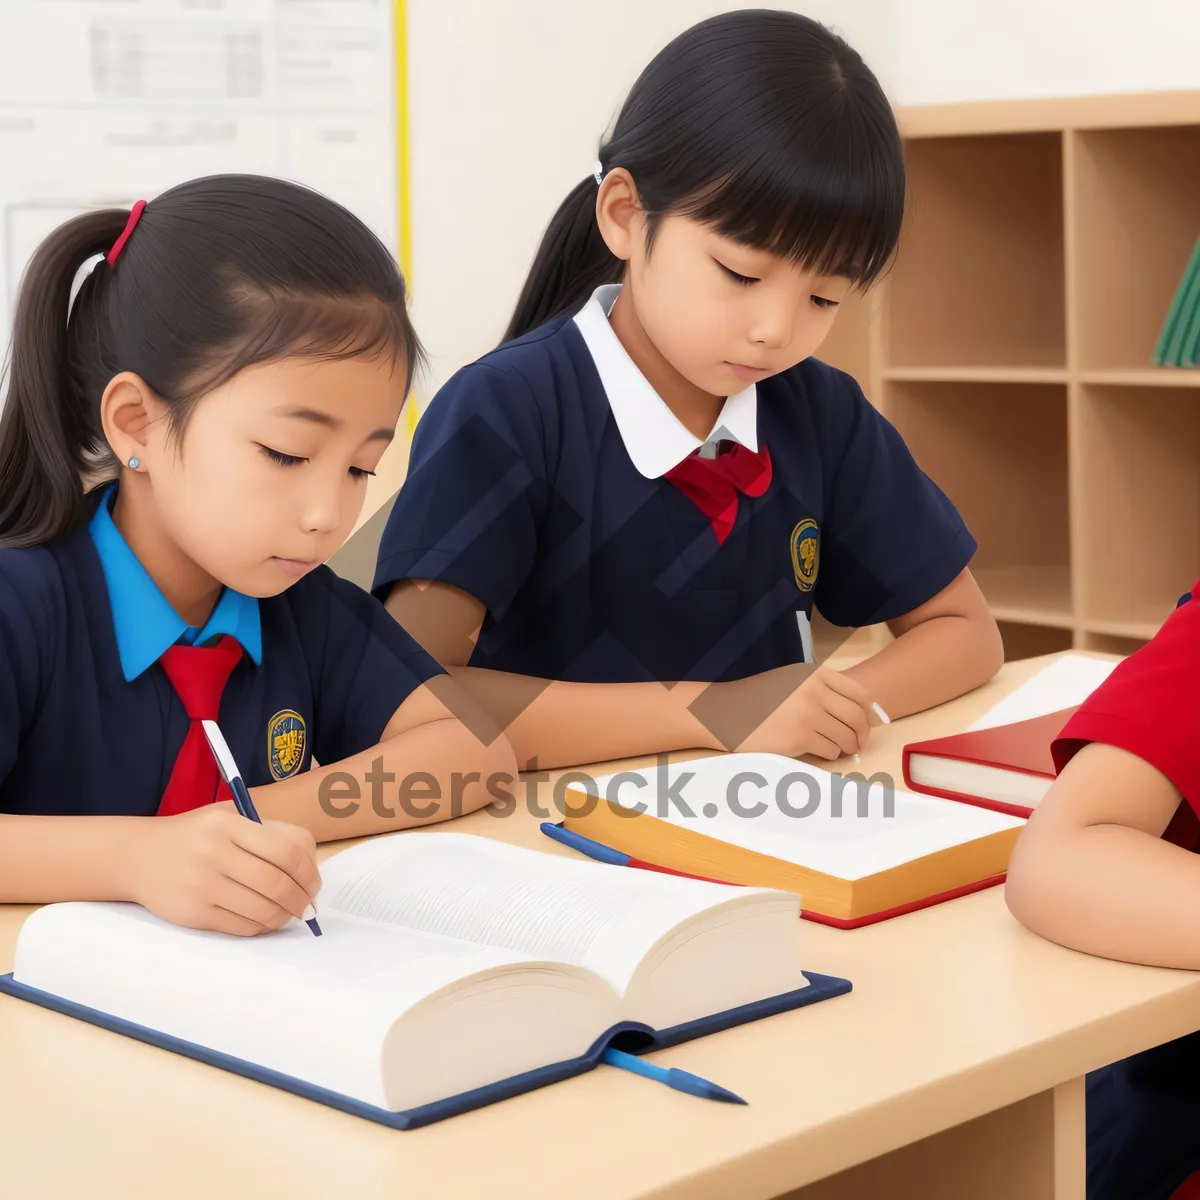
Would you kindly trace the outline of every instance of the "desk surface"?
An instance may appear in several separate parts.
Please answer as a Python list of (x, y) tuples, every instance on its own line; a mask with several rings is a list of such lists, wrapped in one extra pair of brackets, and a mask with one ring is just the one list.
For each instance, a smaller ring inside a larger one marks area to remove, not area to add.
[[(806, 967), (852, 979), (853, 993), (663, 1052), (655, 1059), (714, 1079), (750, 1100), (746, 1109), (706, 1103), (609, 1068), (423, 1129), (395, 1132), (12, 999), (0, 996), (0, 1149), (7, 1192), (13, 1196), (186, 1197), (217, 1194), (307, 1197), (604, 1197), (771, 1197), (1064, 1082), (1116, 1058), (1200, 1027), (1200, 974), (1132, 966), (1083, 956), (1042, 941), (1014, 923), (997, 888), (851, 933), (804, 923)], [(903, 742), (963, 727), (1049, 658), (1008, 665), (992, 683), (950, 706), (878, 730), (861, 768), (888, 771), (899, 781)], [(519, 804), (518, 814), (502, 820), (483, 812), (460, 820), (455, 827), (559, 853)], [(13, 944), (26, 908), (0, 906), (0, 969), (11, 970)]]

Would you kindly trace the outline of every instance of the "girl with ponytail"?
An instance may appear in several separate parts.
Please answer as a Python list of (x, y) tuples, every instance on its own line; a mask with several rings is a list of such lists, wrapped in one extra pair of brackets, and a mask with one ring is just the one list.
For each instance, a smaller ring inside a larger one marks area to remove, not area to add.
[[(35, 251), (18, 299), (0, 430), (0, 901), (133, 900), (173, 923), (250, 935), (304, 915), (319, 887), (314, 843), (448, 816), (441, 804), (394, 809), (395, 787), (375, 791), (365, 807), (355, 780), (382, 767), (389, 782), (417, 769), (450, 790), (450, 769), (475, 768), (475, 781), (513, 763), (502, 736), (485, 744), (446, 710), (455, 689), (435, 662), (371, 598), (323, 565), (355, 526), (368, 477), (391, 439), (421, 351), (407, 314), (404, 281), (388, 250), (346, 210), (307, 189), (259, 176), (219, 176), (186, 183), (133, 210), (92, 212), (65, 223)], [(238, 816), (203, 733), (203, 720), (218, 720), (263, 821)], [(482, 805), (489, 793), (454, 780), (456, 812)]]
[[(838, 757), (861, 750), (878, 721), (941, 703), (984, 682), (1003, 662), (999, 631), (967, 566), (977, 546), (958, 514), (851, 378), (814, 358), (847, 295), (870, 286), (886, 269), (897, 244), (906, 196), (902, 147), (891, 109), (872, 72), (840, 37), (797, 13), (751, 10), (711, 18), (682, 33), (652, 60), (633, 87), (595, 164), (553, 216), (500, 347), (449, 380), (418, 425), (408, 472), (383, 536), (374, 588), (391, 611), (505, 725), (521, 764), (564, 765), (696, 747)], [(814, 607), (836, 627), (887, 623), (895, 639), (876, 656), (841, 673), (815, 665), (810, 624)]]

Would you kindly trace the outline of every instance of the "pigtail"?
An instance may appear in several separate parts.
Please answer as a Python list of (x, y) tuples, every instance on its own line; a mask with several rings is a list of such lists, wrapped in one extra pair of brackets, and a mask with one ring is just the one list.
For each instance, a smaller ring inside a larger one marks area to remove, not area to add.
[(545, 233), (505, 334), (505, 341), (520, 336), (558, 315), (583, 304), (599, 285), (619, 282), (622, 276), (623, 263), (611, 253), (601, 235), (596, 217), (597, 180), (590, 175), (570, 192), (553, 217)]
[[(103, 396), (111, 380), (123, 371), (139, 378), (162, 406), (170, 433), (181, 435), (198, 399), (247, 367), (296, 355), (322, 360), (385, 357), (402, 373), (405, 392), (423, 355), (407, 312), (405, 283), (395, 257), (373, 232), (346, 209), (309, 188), (264, 176), (227, 174), (191, 179), (156, 196), (143, 211), (108, 210), (81, 215), (58, 228), (37, 249), (23, 282), (15, 316), (8, 389), (0, 419), (0, 546), (31, 547), (63, 537), (84, 525), (88, 487), (121, 474), (100, 420)], [(71, 306), (72, 285), (90, 258), (105, 255), (83, 282)]]
[[(98, 415), (72, 369), (74, 338), (80, 336), (77, 312), (68, 331), (68, 306), (75, 275), (91, 255), (108, 252), (126, 224), (128, 212), (107, 210), (81, 215), (63, 225), (40, 244), (24, 276), (13, 323), (8, 386), (0, 418), (0, 546), (16, 547), (40, 544), (71, 532), (80, 522), (84, 512), (83, 474), (104, 442)], [(76, 299), (76, 309), (91, 301), (109, 268), (101, 263), (87, 280)]]

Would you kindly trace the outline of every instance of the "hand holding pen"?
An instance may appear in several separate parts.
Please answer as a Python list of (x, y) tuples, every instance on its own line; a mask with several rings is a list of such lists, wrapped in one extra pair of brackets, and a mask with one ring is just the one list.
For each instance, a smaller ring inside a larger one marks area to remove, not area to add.
[[(232, 793), (237, 810), (241, 817), (260, 825), (261, 821), (255, 808), (243, 779), (231, 752), (216, 722), (204, 719), (202, 726), (220, 773)], [(303, 911), (302, 918), (315, 936), (321, 936), (322, 931), (318, 923), (314, 904), (310, 901)]]
[(261, 824), (239, 814), (234, 804), (208, 804), (168, 817), (140, 818), (131, 822), (128, 833), (116, 844), (118, 859), (114, 866), (123, 885), (123, 898), (138, 904), (173, 925), (239, 936), (252, 936), (283, 927), (304, 912), (321, 885), (315, 843), (308, 829), (274, 819)]

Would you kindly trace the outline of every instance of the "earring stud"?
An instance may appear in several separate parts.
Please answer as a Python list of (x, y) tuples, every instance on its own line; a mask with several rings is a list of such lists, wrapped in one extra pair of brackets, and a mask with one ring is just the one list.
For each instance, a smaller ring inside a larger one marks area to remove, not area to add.
[(129, 467), (134, 470), (138, 469), (140, 465), (140, 460), (136, 457), (131, 457), (129, 460)]

